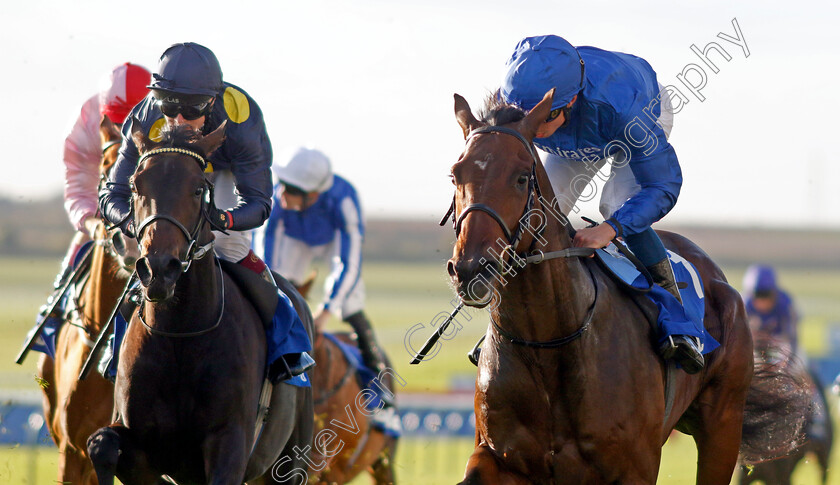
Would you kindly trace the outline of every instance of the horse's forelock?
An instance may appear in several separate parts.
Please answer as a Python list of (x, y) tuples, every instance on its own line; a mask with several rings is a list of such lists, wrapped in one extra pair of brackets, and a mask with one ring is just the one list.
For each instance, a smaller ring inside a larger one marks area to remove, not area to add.
[(523, 119), (527, 113), (519, 107), (513, 104), (503, 101), (497, 91), (487, 96), (484, 106), (479, 113), (479, 120), (490, 125), (500, 126), (519, 121)]
[(161, 135), (160, 146), (184, 148), (196, 152), (203, 157), (207, 156), (196, 144), (202, 137), (202, 133), (188, 125), (181, 125), (173, 126), (165, 124), (160, 133)]

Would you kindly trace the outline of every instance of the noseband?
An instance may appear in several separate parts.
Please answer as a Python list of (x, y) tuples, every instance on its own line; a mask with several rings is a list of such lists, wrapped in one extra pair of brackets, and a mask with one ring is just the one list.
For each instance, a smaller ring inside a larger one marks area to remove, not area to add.
[[(522, 238), (526, 215), (533, 209), (536, 199), (541, 198), (541, 193), (536, 175), (536, 164), (538, 159), (534, 146), (517, 131), (509, 128), (498, 126), (485, 126), (476, 129), (469, 133), (466, 140), (466, 144), (476, 135), (487, 133), (500, 133), (512, 136), (519, 140), (526, 148), (532, 159), (531, 172), (528, 183), (528, 199), (522, 214), (514, 231), (510, 230), (507, 225), (494, 209), (484, 204), (478, 203), (467, 205), (459, 216), (455, 216), (455, 195), (449, 210), (440, 222), (442, 227), (452, 215), (453, 227), (457, 238), (460, 234), (462, 224), (469, 213), (476, 211), (484, 212), (496, 221), (503, 231), (508, 242), (508, 246), (515, 251)], [(539, 229), (539, 233), (545, 229), (544, 224)]]
[[(213, 184), (205, 178), (201, 196), (201, 204), (198, 219), (192, 231), (190, 231), (177, 219), (167, 214), (154, 214), (148, 217), (137, 226), (136, 233), (138, 244), (141, 239), (143, 232), (148, 226), (157, 221), (162, 220), (172, 223), (182, 232), (188, 242), (185, 258), (180, 260), (183, 273), (187, 272), (192, 262), (201, 259), (213, 249), (214, 241), (202, 246), (197, 246), (197, 239), (204, 224), (208, 217), (207, 210), (210, 202), (205, 200), (205, 194), (209, 192), (209, 200), (213, 200)], [(182, 148), (171, 147), (152, 150), (144, 154), (138, 162), (138, 167), (147, 159), (153, 156), (164, 153), (177, 153), (189, 156), (196, 160), (203, 172), (206, 168), (206, 161), (202, 156), (192, 151)]]

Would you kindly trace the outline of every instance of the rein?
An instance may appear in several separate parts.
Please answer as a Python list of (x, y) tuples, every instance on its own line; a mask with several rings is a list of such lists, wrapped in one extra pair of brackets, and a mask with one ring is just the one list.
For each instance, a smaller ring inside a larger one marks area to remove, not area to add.
[[(513, 136), (524, 145), (531, 157), (532, 163), (528, 186), (528, 199), (515, 231), (511, 232), (500, 216), (491, 208), (483, 204), (471, 204), (464, 208), (459, 217), (455, 216), (455, 195), (449, 210), (441, 221), (440, 225), (444, 224), (451, 214), (455, 233), (458, 238), (463, 220), (471, 211), (482, 211), (491, 216), (503, 230), (508, 240), (508, 245), (503, 253), (510, 247), (514, 255), (514, 262), (520, 267), (530, 264), (536, 264), (552, 259), (579, 257), (589, 257), (595, 253), (595, 249), (573, 247), (546, 253), (540, 250), (534, 250), (528, 255), (519, 255), (514, 252), (521, 241), (524, 225), (527, 220), (526, 216), (533, 208), (536, 200), (543, 200), (536, 174), (537, 154), (532, 143), (516, 130), (499, 126), (484, 126), (470, 132), (466, 140), (467, 144), (476, 135), (488, 133), (499, 133)], [(499, 334), (514, 344), (537, 348), (557, 348), (578, 339), (590, 328), (597, 302), (597, 283), (595, 283), (595, 297), (581, 326), (571, 335), (547, 341), (530, 341), (517, 337), (505, 330), (494, 320), (490, 319), (493, 326)], [(563, 214), (558, 212), (571, 237), (575, 235), (569, 219)], [(542, 234), (546, 226), (544, 222), (538, 229), (537, 234)], [(590, 271), (590, 277), (594, 280)]]
[[(337, 393), (340, 389), (344, 387), (355, 373), (354, 367), (348, 361), (345, 372), (336, 384), (324, 394), (317, 399), (313, 401), (313, 406), (316, 407), (325, 403)], [(326, 344), (325, 349), (327, 353), (327, 361), (332, 362), (332, 350), (330, 346)], [(325, 338), (322, 333), (321, 338)]]

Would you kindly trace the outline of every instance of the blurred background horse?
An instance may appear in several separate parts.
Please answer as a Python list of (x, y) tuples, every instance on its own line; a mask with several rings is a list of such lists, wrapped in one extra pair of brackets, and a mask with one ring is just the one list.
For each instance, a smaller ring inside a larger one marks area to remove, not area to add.
[[(44, 415), (52, 438), (58, 447), (58, 482), (88, 485), (97, 483), (93, 467), (87, 456), (86, 442), (91, 433), (110, 422), (113, 408), (113, 384), (94, 371), (84, 380), (79, 380), (80, 370), (90, 354), (94, 341), (114, 309), (133, 268), (134, 255), (124, 258), (115, 252), (109, 233), (100, 225), (93, 244), (89, 274), (77, 285), (67, 318), (55, 338), (56, 360), (43, 353), (38, 364), (40, 377), (45, 381), (42, 386)], [(120, 132), (108, 117), (104, 116), (100, 126), (101, 141), (104, 148), (100, 172), (103, 180), (116, 160), (121, 138)], [(116, 236), (122, 237), (117, 229)]]

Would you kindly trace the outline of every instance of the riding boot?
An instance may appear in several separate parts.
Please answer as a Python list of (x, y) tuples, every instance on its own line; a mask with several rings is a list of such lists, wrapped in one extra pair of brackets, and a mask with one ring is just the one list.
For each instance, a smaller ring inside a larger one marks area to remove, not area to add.
[(682, 304), (682, 301), (671, 264), (669, 259), (666, 257), (652, 266), (648, 266), (647, 268), (653, 279), (654, 283), (658, 285), (670, 293)]
[[(675, 359), (687, 374), (695, 374), (704, 368), (705, 362), (702, 352), (702, 344), (698, 337), (685, 335), (669, 335), (660, 347), (659, 352), (664, 359)], [(682, 300), (678, 288), (672, 266), (667, 257), (652, 266), (647, 267), (655, 283), (673, 295), (682, 304)]]
[(387, 358), (379, 346), (370, 323), (363, 312), (359, 311), (349, 316), (344, 320), (352, 327), (356, 334), (363, 361), (366, 366), (378, 373), (390, 366)]

